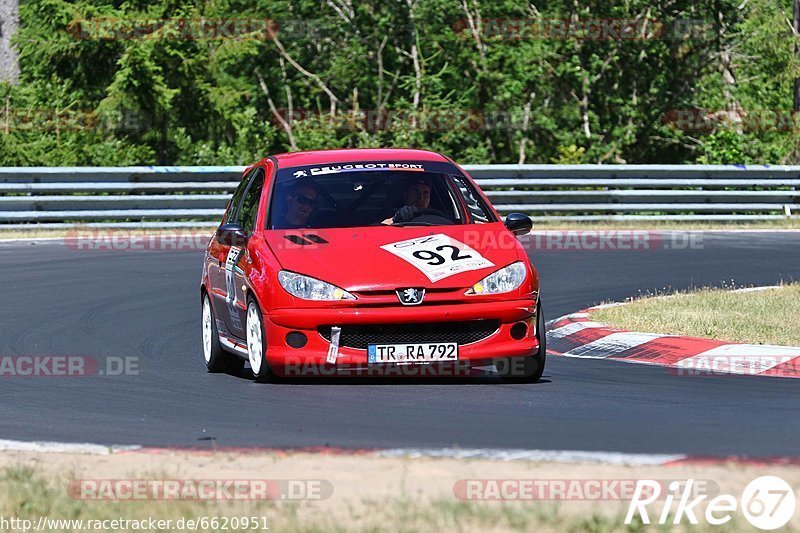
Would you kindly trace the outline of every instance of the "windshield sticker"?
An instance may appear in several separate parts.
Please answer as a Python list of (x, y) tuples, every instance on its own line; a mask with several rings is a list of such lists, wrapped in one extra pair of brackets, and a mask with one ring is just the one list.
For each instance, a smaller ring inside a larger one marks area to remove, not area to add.
[(473, 248), (444, 234), (433, 235), (382, 245), (381, 248), (395, 255), (408, 262), (427, 276), (431, 282), (436, 282), (459, 273), (495, 266), (492, 262), (485, 258)]
[(353, 164), (331, 165), (323, 167), (316, 167), (310, 168), (311, 176), (349, 172), (358, 172), (380, 170), (399, 170), (406, 171), (425, 172), (423, 164), (409, 163), (360, 163), (358, 164)]

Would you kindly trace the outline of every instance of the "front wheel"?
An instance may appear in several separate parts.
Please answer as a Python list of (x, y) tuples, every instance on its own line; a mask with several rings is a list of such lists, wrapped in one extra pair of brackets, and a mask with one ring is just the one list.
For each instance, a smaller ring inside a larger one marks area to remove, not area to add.
[(495, 365), (497, 370), (504, 382), (513, 383), (534, 383), (540, 380), (543, 374), (546, 360), (546, 330), (544, 317), (542, 311), (541, 301), (538, 303), (536, 313), (537, 317), (536, 322), (536, 335), (539, 346), (537, 352), (531, 356), (523, 357), (515, 357), (496, 360)]
[(246, 330), (247, 336), (247, 343), (248, 357), (253, 375), (254, 379), (258, 382), (265, 382), (270, 381), (273, 377), (272, 371), (265, 357), (266, 343), (263, 325), (263, 316), (260, 309), (254, 300), (251, 297), (248, 301)]
[(208, 371), (214, 373), (222, 372), (237, 373), (243, 369), (244, 361), (235, 355), (228, 352), (223, 349), (220, 343), (215, 319), (208, 294), (204, 292), (202, 302), (202, 337), (204, 357)]

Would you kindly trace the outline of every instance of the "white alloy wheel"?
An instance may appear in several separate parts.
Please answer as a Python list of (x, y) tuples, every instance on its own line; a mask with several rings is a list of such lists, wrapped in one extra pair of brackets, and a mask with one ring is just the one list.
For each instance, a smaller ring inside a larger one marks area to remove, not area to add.
[(203, 297), (202, 322), (202, 334), (204, 357), (207, 364), (211, 361), (212, 353), (212, 340), (213, 330), (212, 321), (213, 319), (210, 306), (210, 302), (208, 296)]
[(260, 375), (263, 362), (263, 335), (262, 320), (260, 311), (256, 304), (252, 301), (248, 304), (247, 317), (247, 345), (249, 362), (254, 375)]

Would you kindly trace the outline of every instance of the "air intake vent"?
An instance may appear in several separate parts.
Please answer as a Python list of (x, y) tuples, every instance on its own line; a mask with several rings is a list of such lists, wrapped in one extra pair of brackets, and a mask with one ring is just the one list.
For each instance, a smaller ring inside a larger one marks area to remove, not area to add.
[(321, 244), (326, 244), (329, 242), (328, 241), (317, 235), (313, 234), (304, 234), (303, 237), (314, 242), (314, 243)]
[(302, 237), (294, 234), (286, 235), (285, 236), (286, 239), (295, 244), (303, 246), (307, 246), (315, 244), (328, 244), (328, 241), (315, 234), (304, 234)]
[(286, 235), (285, 238), (291, 242), (297, 245), (305, 246), (314, 244), (314, 243), (301, 237), (297, 235)]
[[(364, 325), (343, 325), (339, 345), (360, 349), (366, 349), (368, 344), (399, 344), (456, 342), (460, 345), (468, 344), (482, 340), (488, 337), (499, 329), (499, 320), (475, 320), (471, 321), (427, 323)], [(331, 326), (318, 327), (319, 332), (326, 340), (330, 340)]]

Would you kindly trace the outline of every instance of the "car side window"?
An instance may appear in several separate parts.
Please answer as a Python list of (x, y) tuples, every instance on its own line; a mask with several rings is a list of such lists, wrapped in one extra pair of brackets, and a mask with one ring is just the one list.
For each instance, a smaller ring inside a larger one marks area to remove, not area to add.
[(462, 222), (462, 216), (461, 211), (458, 207), (458, 203), (451, 187), (447, 187), (446, 190), (447, 197), (446, 199), (447, 209), (443, 209), (447, 213), (453, 213), (453, 220), (460, 224), (465, 222)]
[(487, 223), (493, 220), (488, 210), (479, 197), (475, 193), (465, 179), (458, 176), (452, 176), (457, 189), (464, 201), (468, 210), (468, 215), (474, 223)]
[(242, 201), (239, 211), (238, 219), (239, 223), (247, 233), (251, 233), (254, 229), (264, 183), (264, 173), (260, 168), (251, 181)]
[(258, 169), (252, 169), (241, 181), (235, 190), (229, 205), (228, 213), (225, 219), (225, 224), (234, 223), (238, 220), (239, 207), (243, 196), (253, 175)]

